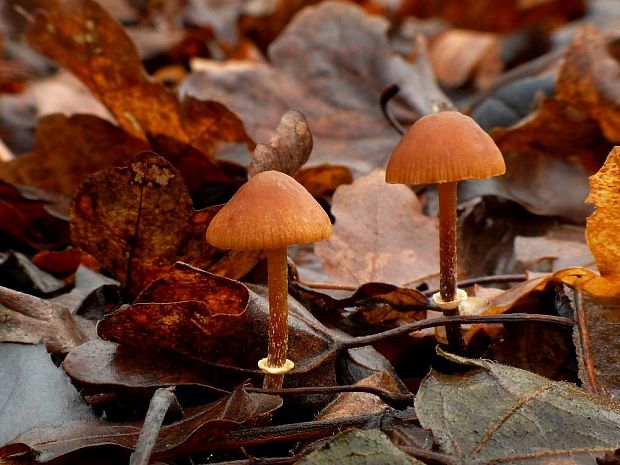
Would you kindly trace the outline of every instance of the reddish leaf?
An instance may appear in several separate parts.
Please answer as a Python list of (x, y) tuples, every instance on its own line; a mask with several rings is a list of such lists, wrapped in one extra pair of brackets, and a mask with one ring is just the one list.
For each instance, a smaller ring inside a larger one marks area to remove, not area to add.
[(73, 196), (84, 177), (102, 169), (125, 163), (139, 152), (146, 150), (150, 147), (146, 142), (131, 136), (112, 124), (95, 116), (89, 115), (76, 115), (69, 117), (57, 114), (45, 117), (38, 122), (36, 133), (36, 143), (32, 153), (18, 158), (2, 166), (2, 177), (9, 181), (43, 188), (69, 196)]
[(397, 16), (411, 15), (419, 17), (429, 17), (438, 16), (457, 26), (470, 29), (489, 30), (504, 32), (542, 23), (546, 23), (550, 26), (560, 24), (568, 20), (578, 17), (585, 12), (586, 4), (583, 0), (551, 0), (527, 2), (520, 0), (506, 0), (498, 3), (493, 0), (405, 0), (400, 7)]
[[(209, 451), (215, 443), (233, 429), (259, 421), (281, 406), (282, 401), (279, 397), (262, 394), (248, 394), (241, 390), (237, 390), (230, 395), (210, 404), (186, 409), (183, 420), (162, 427), (154, 447), (152, 456), (153, 460), (168, 460)], [(13, 455), (17, 445), (24, 444), (36, 455), (39, 462), (47, 462), (58, 458), (69, 459), (76, 453), (85, 454), (90, 448), (98, 448), (99, 454), (102, 447), (123, 451), (128, 455), (132, 451), (140, 432), (141, 424), (117, 424), (100, 421), (77, 421), (54, 427), (33, 429), (17, 437), (12, 443), (0, 448), (0, 459)]]
[(616, 143), (620, 141), (620, 112), (618, 108), (620, 101), (620, 92), (618, 88), (620, 81), (620, 64), (610, 53), (607, 42), (603, 36), (592, 26), (583, 26), (576, 34), (570, 47), (565, 56), (557, 81), (557, 93), (559, 97), (573, 104), (599, 122), (602, 130), (608, 140)]
[(69, 243), (68, 224), (63, 214), (65, 199), (36, 189), (15, 186), (0, 179), (0, 232), (5, 234), (36, 249), (41, 249), (61, 247)]

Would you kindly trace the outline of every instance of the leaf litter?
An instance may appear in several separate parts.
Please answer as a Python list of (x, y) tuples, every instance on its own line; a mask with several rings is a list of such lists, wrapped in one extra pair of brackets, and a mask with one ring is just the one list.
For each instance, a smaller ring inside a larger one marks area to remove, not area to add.
[[(390, 456), (405, 463), (485, 462), (548, 463), (549, 457), (573, 463), (612, 462), (617, 443), (617, 312), (615, 170), (616, 56), (611, 12), (602, 24), (607, 34), (568, 21), (585, 13), (585, 1), (549, 2), (524, 6), (508, 0), (491, 8), (480, 2), (402, 2), (397, 6), (366, 2), (280, 2), (243, 10), (234, 2), (216, 7), (228, 26), (205, 22), (187, 32), (194, 6), (124, 3), (102, 6), (93, 0), (49, 1), (28, 15), (30, 45), (76, 76), (89, 91), (29, 58), (28, 72), (12, 75), (0, 98), (0, 137), (5, 145), (0, 173), (0, 209), (5, 277), (3, 291), (2, 350), (36, 352), (38, 359), (13, 356), (10, 366), (29, 375), (11, 383), (6, 412), (20, 421), (0, 421), (5, 436), (0, 458), (21, 463), (99, 459), (105, 462), (154, 461), (244, 459), (233, 451), (246, 448), (248, 456), (296, 464), (337, 459), (363, 463)], [(461, 187), (462, 242), (469, 244), (459, 271), (481, 315), (460, 317), (472, 358), (434, 355), (442, 331), (418, 331), (440, 325), (428, 297), (437, 271), (434, 191), (384, 184), (380, 170), (398, 139), (398, 128), (440, 108), (467, 108), (472, 101), (472, 113), (491, 133), (506, 157), (507, 177)], [(273, 168), (295, 176), (333, 217), (335, 234), (328, 242), (299, 250), (291, 267), (290, 298), (291, 353), (296, 365), (279, 397), (252, 388), (262, 380), (255, 362), (265, 354), (268, 319), (265, 265), (262, 252), (230, 253), (210, 248), (203, 239), (209, 220), (250, 174)], [(176, 385), (173, 412), (144, 420), (151, 395)], [(36, 366), (53, 373), (59, 388), (35, 386)], [(335, 396), (329, 389), (359, 382), (366, 391)], [(581, 267), (592, 264), (582, 240), (584, 219), (594, 210), (584, 233), (598, 271)], [(402, 34), (397, 28), (413, 21), (426, 37)], [(451, 19), (439, 28), (409, 14)], [(73, 406), (56, 417), (53, 408), (68, 395)], [(305, 266), (322, 279), (319, 285), (302, 280)], [(24, 23), (7, 14), (8, 30), (23, 30)], [(388, 101), (383, 90), (394, 83), (401, 89)], [(67, 374), (81, 391), (91, 411), (68, 384)], [(535, 33), (525, 27), (543, 21), (548, 27)], [(27, 60), (23, 45), (10, 61)], [(473, 356), (489, 357), (513, 367), (480, 361)], [(366, 428), (343, 433), (325, 445), (325, 439), (348, 428)], [(122, 27), (107, 10), (135, 25)], [(481, 270), (514, 274), (480, 277)], [(314, 416), (331, 401), (325, 420)], [(7, 49), (14, 53), (15, 36), (7, 36)], [(29, 406), (51, 414), (32, 417)], [(531, 270), (554, 272), (543, 276), (529, 275)], [(583, 18), (597, 19), (593, 7)], [(445, 410), (433, 411), (439, 397)], [(549, 49), (552, 40), (566, 48)], [(143, 430), (148, 446), (137, 440)], [(410, 393), (417, 393), (414, 413)], [(573, 235), (558, 233), (569, 226)]]

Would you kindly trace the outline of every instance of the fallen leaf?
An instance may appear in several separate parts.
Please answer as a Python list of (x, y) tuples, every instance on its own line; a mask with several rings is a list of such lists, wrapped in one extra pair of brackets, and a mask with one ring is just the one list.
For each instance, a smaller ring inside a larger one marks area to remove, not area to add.
[(576, 289), (570, 295), (576, 323), (573, 332), (573, 339), (577, 354), (577, 360), (579, 367), (579, 377), (585, 389), (596, 394), (609, 397), (617, 402), (620, 400), (620, 375), (617, 368), (620, 361), (620, 343), (617, 337), (620, 320), (620, 307), (617, 297), (611, 298), (598, 297)]
[(430, 42), (429, 57), (439, 83), (448, 87), (458, 87), (462, 86), (471, 79), (477, 88), (481, 89), (489, 86), (493, 80), (501, 73), (503, 66), (501, 55), (500, 41), (498, 35), (462, 29), (450, 29), (441, 33)]
[(17, 252), (11, 252), (5, 255), (0, 252), (0, 285), (17, 291), (35, 295), (42, 295), (54, 293), (65, 287), (64, 281), (58, 279), (34, 265), (24, 254)]
[(222, 381), (210, 379), (210, 370), (198, 370), (190, 365), (185, 365), (176, 358), (164, 353), (146, 350), (139, 350), (131, 346), (122, 346), (116, 343), (99, 339), (94, 339), (75, 348), (68, 354), (63, 363), (64, 371), (76, 382), (91, 386), (109, 386), (140, 391), (170, 386), (199, 386), (216, 393), (223, 394), (223, 390), (213, 386), (215, 380), (220, 386)]
[(491, 0), (432, 0), (428, 1), (414, 0), (404, 0), (396, 13), (396, 19), (408, 15), (424, 18), (438, 16), (458, 27), (477, 30), (487, 30), (499, 32), (507, 32), (533, 25), (547, 24), (549, 28), (581, 16), (586, 11), (586, 3), (582, 0), (508, 0), (499, 4)]
[(587, 177), (598, 169), (609, 149), (609, 143), (603, 138), (597, 123), (568, 103), (552, 98), (547, 98), (541, 104), (538, 110), (510, 128), (497, 128), (491, 134), (504, 156), (507, 168), (506, 175), (483, 181), (460, 183), (461, 200), (481, 195), (498, 195), (515, 201), (537, 215), (560, 216), (579, 223), (592, 211), (583, 202), (587, 194)]
[(99, 263), (92, 257), (81, 250), (76, 248), (68, 248), (61, 251), (43, 251), (38, 253), (32, 257), (32, 261), (37, 267), (54, 275), (61, 276), (66, 276), (75, 273), (79, 266), (82, 265), (87, 267), (94, 271), (99, 271), (101, 267)]
[(598, 121), (605, 136), (611, 142), (620, 142), (620, 112), (618, 108), (620, 101), (620, 91), (618, 91), (620, 64), (609, 52), (607, 41), (592, 25), (585, 25), (578, 30), (569, 49), (566, 53), (558, 78), (556, 86), (558, 97), (569, 102)]
[(388, 463), (392, 465), (420, 465), (422, 462), (408, 456), (394, 445), (383, 432), (373, 429), (364, 431), (355, 429), (351, 429), (338, 434), (319, 448), (297, 462), (300, 465), (321, 465), (329, 463), (336, 463), (350, 465), (376, 465)]
[[(410, 64), (395, 54), (386, 37), (387, 21), (368, 15), (360, 8), (350, 4), (337, 2), (324, 2), (318, 5), (306, 8), (296, 16), (281, 35), (269, 47), (270, 64), (251, 62), (203, 62), (198, 72), (189, 76), (181, 86), (181, 92), (206, 100), (219, 100), (241, 116), (253, 140), (268, 140), (281, 115), (292, 107), (300, 110), (306, 117), (314, 138), (314, 149), (308, 164), (336, 163), (345, 165), (358, 174), (367, 172), (386, 163), (388, 156), (400, 137), (382, 115), (379, 103), (382, 89), (396, 82), (402, 89), (393, 105), (395, 112), (411, 121), (423, 114), (430, 112), (434, 103), (446, 103), (447, 99), (436, 86), (426, 59), (423, 43), (418, 45), (418, 61)], [(252, 82), (252, 86), (238, 86), (244, 82)]]
[[(241, 388), (211, 404), (187, 408), (183, 420), (163, 426), (155, 444), (152, 456), (153, 460), (168, 460), (209, 451), (210, 447), (230, 431), (244, 425), (259, 421), (282, 405), (282, 400), (276, 396), (261, 394), (247, 394)], [(100, 454), (101, 447), (112, 448), (121, 453), (125, 452), (124, 462), (132, 450), (140, 432), (140, 425), (130, 424), (116, 424), (97, 420), (68, 422), (59, 427), (39, 428), (27, 431), (14, 439), (12, 443), (0, 448), (0, 458), (12, 455), (11, 447), (22, 443), (35, 453), (39, 462), (45, 462), (64, 457), (70, 458), (72, 453), (83, 452), (96, 447)]]
[(0, 231), (5, 234), (36, 249), (42, 249), (66, 246), (69, 242), (68, 224), (63, 215), (58, 213), (57, 205), (64, 202), (64, 200), (40, 190), (13, 185), (0, 179)]
[(336, 190), (331, 211), (336, 219), (332, 236), (328, 240), (315, 244), (315, 250), (331, 280), (338, 283), (350, 285), (359, 285), (369, 282), (389, 283), (401, 286), (426, 280), (438, 274), (438, 237), (436, 220), (425, 216), (415, 194), (406, 186), (386, 184), (384, 171), (377, 171), (358, 179), (351, 186), (343, 185)]
[[(29, 42), (37, 50), (69, 70), (78, 77), (109, 110), (122, 129), (135, 138), (154, 142), (152, 149), (160, 151), (159, 144), (167, 140), (175, 140), (177, 146), (191, 146), (200, 153), (210, 171), (220, 176), (225, 176), (211, 160), (216, 140), (241, 142), (253, 148), (254, 144), (247, 135), (240, 120), (219, 102), (200, 102), (190, 99), (181, 102), (176, 95), (146, 74), (134, 45), (121, 26), (94, 0), (71, 0), (61, 2), (55, 1), (40, 9), (28, 33)], [(179, 165), (179, 159), (185, 154), (177, 152), (168, 154), (175, 165)]]
[(61, 305), (66, 308), (74, 315), (90, 294), (103, 286), (117, 288), (118, 282), (84, 266), (80, 265), (75, 272), (75, 284), (73, 288), (70, 292), (53, 297), (48, 301)]
[[(389, 408), (378, 396), (372, 394), (360, 392), (338, 394), (337, 398), (319, 412), (315, 419), (320, 420), (331, 419), (368, 414), (378, 413)], [(391, 392), (398, 393), (398, 384), (386, 372), (378, 372), (354, 384), (361, 386), (371, 386), (383, 388)]]
[(45, 343), (48, 351), (55, 354), (67, 352), (86, 341), (86, 337), (73, 318), (71, 314), (66, 308), (39, 298), (25, 294), (6, 288), (0, 287), (0, 307), (1, 313), (0, 342), (16, 342), (32, 344)]
[(0, 396), (2, 403), (0, 410), (0, 444), (5, 444), (19, 434), (30, 428), (58, 425), (75, 420), (94, 420), (94, 414), (86, 405), (78, 392), (71, 384), (62, 370), (56, 367), (43, 345), (31, 345), (0, 343), (0, 355), (3, 361), (0, 371)]
[(620, 281), (620, 243), (617, 238), (616, 232), (620, 226), (620, 221), (618, 209), (618, 203), (620, 199), (620, 147), (614, 147), (600, 170), (590, 178), (590, 194), (586, 201), (596, 206), (596, 211), (587, 219), (586, 238), (598, 269), (603, 277), (613, 281)]
[(72, 72), (93, 92), (110, 111), (122, 128), (134, 137), (146, 140), (146, 133), (179, 138), (186, 143), (189, 139), (182, 126), (179, 103), (175, 96), (158, 83), (149, 79), (143, 69), (135, 47), (120, 25), (94, 0), (72, 0), (61, 2), (51, 2), (47, 10), (39, 11), (28, 33), (29, 44), (38, 51)]
[[(92, 115), (76, 115), (69, 117), (58, 114), (44, 117), (38, 122), (35, 136), (36, 140), (33, 153), (25, 155), (2, 165), (2, 178), (10, 182), (25, 184), (42, 188), (71, 197), (75, 194), (84, 177), (102, 169), (124, 164), (138, 153), (149, 149), (149, 145), (143, 141), (127, 134), (121, 129), (109, 122)], [(49, 173), (55, 173), (52, 177)]]
[(296, 110), (289, 110), (282, 117), (276, 129), (275, 136), (271, 137), (270, 145), (259, 143), (255, 149), (248, 170), (248, 176), (251, 177), (263, 171), (272, 170), (280, 171), (291, 176), (295, 176), (301, 167), (308, 159), (312, 150), (312, 137), (306, 119), (302, 113)]
[(586, 243), (569, 240), (564, 240), (546, 236), (538, 237), (528, 237), (518, 236), (515, 238), (514, 249), (515, 259), (523, 265), (525, 269), (532, 271), (547, 272), (552, 272), (569, 267), (580, 266), (586, 267), (594, 263), (593, 257)]
[(326, 164), (308, 168), (302, 168), (294, 178), (301, 184), (315, 197), (331, 194), (335, 191), (337, 187), (343, 184), (351, 184), (353, 181), (351, 170), (347, 167), (336, 165), (329, 165)]
[[(253, 287), (250, 291), (241, 283), (208, 273), (179, 262), (173, 271), (150, 284), (132, 305), (123, 307), (98, 324), (98, 334), (104, 339), (134, 347), (153, 347), (179, 355), (187, 359), (217, 367), (240, 377), (236, 382), (241, 382), (249, 376), (260, 379), (262, 375), (255, 363), (266, 354), (269, 307), (265, 288)], [(289, 299), (289, 342), (288, 357), (295, 361), (295, 371), (287, 379), (288, 383), (302, 386), (306, 383), (333, 385), (335, 381), (334, 363), (336, 354), (344, 348), (344, 340), (324, 327), (293, 299)]]
[[(206, 268), (222, 254), (206, 243), (203, 238), (214, 211), (193, 211), (191, 198), (179, 173), (166, 161), (153, 153), (144, 152), (130, 161), (128, 167), (103, 170), (87, 178), (78, 191), (72, 202), (71, 225), (73, 243), (94, 257), (120, 281), (134, 296), (150, 282), (168, 271), (175, 262), (182, 259)], [(106, 235), (107, 241), (100, 240), (102, 234)]]
[(529, 372), (486, 361), (481, 361), (445, 354), (448, 359), (472, 370), (462, 375), (449, 375), (431, 372), (423, 382), (415, 399), (415, 408), (422, 426), (431, 429), (440, 451), (454, 455), (456, 459), (466, 463), (497, 461), (514, 463), (541, 464), (557, 463), (591, 464), (596, 456), (615, 449), (620, 439), (620, 407), (600, 397), (592, 395), (568, 383), (555, 382)]

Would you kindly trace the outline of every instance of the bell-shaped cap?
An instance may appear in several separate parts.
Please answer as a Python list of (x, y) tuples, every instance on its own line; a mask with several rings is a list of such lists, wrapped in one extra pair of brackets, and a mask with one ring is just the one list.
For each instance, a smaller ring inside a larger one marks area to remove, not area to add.
[(411, 126), (394, 150), (388, 163), (386, 171), (386, 179), (387, 183), (414, 184), (453, 182), (468, 179), (482, 179), (504, 174), (505, 166), (502, 154), (491, 137), (471, 118), (456, 111), (444, 111), (422, 117)]
[(243, 185), (222, 209), (215, 215), (207, 229), (206, 238), (211, 245), (223, 249), (247, 250), (280, 248), (292, 244), (298, 244), (318, 241), (326, 239), (331, 235), (332, 227), (329, 217), (308, 191), (292, 177), (277, 171), (264, 171), (253, 176), (247, 183)]

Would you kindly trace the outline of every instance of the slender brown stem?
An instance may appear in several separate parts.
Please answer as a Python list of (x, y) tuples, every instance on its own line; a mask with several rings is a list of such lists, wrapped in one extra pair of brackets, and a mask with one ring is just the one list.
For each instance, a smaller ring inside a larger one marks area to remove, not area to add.
[[(268, 349), (267, 364), (271, 367), (280, 367), (284, 366), (287, 356), (288, 330), (288, 304), (287, 300), (288, 294), (287, 253), (286, 247), (275, 249), (266, 249), (265, 253), (267, 257), (268, 271), (269, 315)], [(283, 382), (283, 375), (265, 375), (263, 388), (268, 389), (277, 389), (281, 387)]]
[[(438, 184), (439, 206), (439, 228), (440, 282), (440, 294), (443, 301), (447, 302), (455, 300), (456, 295), (457, 269), (457, 238), (456, 219), (457, 197), (457, 182), (446, 182)], [(465, 345), (460, 326), (456, 325), (446, 325), (446, 332), (449, 345), (459, 354), (465, 354)], [(454, 316), (459, 314), (458, 307), (448, 310), (443, 310), (445, 316)]]
[(456, 231), (456, 211), (457, 205), (456, 182), (439, 183), (437, 187), (439, 196), (439, 236), (440, 274), (440, 293), (443, 301), (447, 302), (455, 299), (456, 292), (457, 262)]

